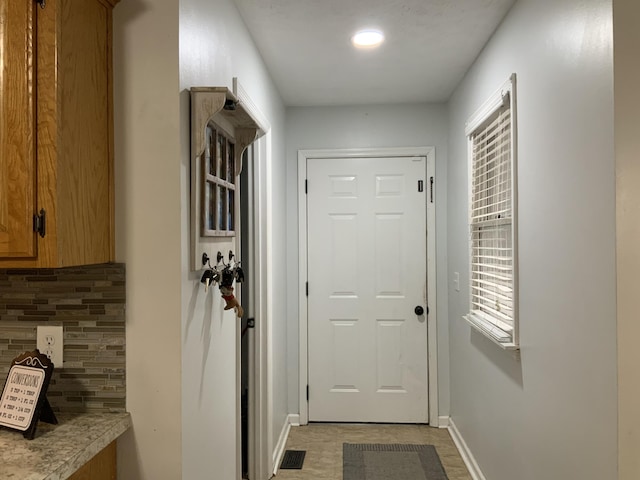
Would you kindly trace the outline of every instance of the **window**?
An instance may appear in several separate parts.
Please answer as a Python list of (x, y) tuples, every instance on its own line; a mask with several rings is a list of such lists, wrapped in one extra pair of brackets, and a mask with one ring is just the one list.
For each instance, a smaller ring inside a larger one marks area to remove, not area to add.
[(203, 164), (202, 213), (201, 236), (235, 236), (235, 211), (234, 207), (236, 187), (235, 168), (235, 145), (215, 124), (209, 123), (206, 128), (205, 158)]
[(469, 120), (466, 131), (469, 143), (470, 170), (469, 179), (470, 289), (470, 309), (465, 318), (472, 326), (506, 349), (518, 349), (517, 296), (516, 188), (515, 85), (515, 74), (509, 81), (484, 104)]

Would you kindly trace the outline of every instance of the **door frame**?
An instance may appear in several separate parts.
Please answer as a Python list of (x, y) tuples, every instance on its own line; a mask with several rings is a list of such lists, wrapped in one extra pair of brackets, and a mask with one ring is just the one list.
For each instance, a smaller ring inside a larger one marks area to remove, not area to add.
[[(307, 199), (305, 183), (307, 178), (307, 159), (314, 159), (388, 157), (390, 161), (399, 157), (426, 157), (427, 199), (426, 209), (427, 239), (427, 294), (429, 314), (427, 316), (428, 354), (428, 369), (429, 425), (439, 426), (438, 406), (437, 323), (436, 293), (436, 210), (434, 186), (435, 176), (435, 147), (397, 147), (393, 148), (320, 149), (306, 150), (298, 150), (298, 212), (299, 286), (298, 290), (299, 310), (299, 391), (300, 425), (306, 425), (309, 421), (309, 416), (307, 396), (308, 376), (308, 298), (306, 294), (306, 282), (308, 277), (307, 240)], [(434, 182), (429, 182), (432, 177)]]
[[(273, 470), (272, 411), (272, 377), (270, 355), (272, 340), (271, 322), (272, 314), (272, 255), (270, 247), (272, 243), (271, 191), (272, 187), (272, 144), (270, 123), (235, 77), (233, 77), (233, 92), (256, 122), (264, 134), (253, 143), (251, 160), (254, 169), (253, 190), (253, 211), (246, 212), (253, 218), (254, 232), (253, 251), (241, 253), (252, 257), (254, 270), (252, 282), (253, 286), (255, 327), (253, 331), (253, 340), (248, 347), (254, 350), (249, 366), (249, 378), (250, 388), (248, 413), (249, 459), (248, 467), (251, 480), (265, 480), (270, 478)], [(242, 475), (241, 413), (241, 354), (240, 350), (241, 332), (241, 322), (236, 322), (236, 343), (237, 347), (236, 362), (236, 471), (240, 480)], [(250, 233), (241, 231), (240, 235)], [(241, 245), (239, 238), (237, 244)]]

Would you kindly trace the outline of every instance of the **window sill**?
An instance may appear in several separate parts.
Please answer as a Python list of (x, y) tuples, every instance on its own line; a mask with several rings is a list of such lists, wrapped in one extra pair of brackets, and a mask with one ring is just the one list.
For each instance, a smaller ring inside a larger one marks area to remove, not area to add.
[(463, 316), (463, 317), (467, 323), (477, 331), (486, 337), (504, 350), (516, 351), (520, 348), (518, 344), (501, 339), (500, 335), (506, 335), (500, 329), (489, 323), (471, 314)]

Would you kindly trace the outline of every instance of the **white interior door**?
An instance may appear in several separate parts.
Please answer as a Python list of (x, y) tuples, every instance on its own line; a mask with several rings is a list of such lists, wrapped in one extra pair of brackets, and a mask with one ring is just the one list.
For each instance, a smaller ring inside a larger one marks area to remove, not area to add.
[(416, 306), (426, 309), (426, 188), (418, 188), (426, 183), (426, 157), (401, 157), (397, 158), (367, 158), (307, 159), (308, 317), (309, 421), (428, 423), (427, 325), (426, 316), (414, 313)]

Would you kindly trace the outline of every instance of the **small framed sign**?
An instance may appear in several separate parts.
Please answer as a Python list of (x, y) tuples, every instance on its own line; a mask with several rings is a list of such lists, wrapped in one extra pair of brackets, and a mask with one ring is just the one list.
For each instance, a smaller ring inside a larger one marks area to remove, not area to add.
[(25, 352), (13, 360), (0, 399), (0, 426), (24, 432), (24, 437), (30, 439), (34, 438), (38, 421), (41, 420), (48, 423), (57, 424), (57, 420), (46, 397), (46, 394), (53, 371), (53, 364), (46, 355), (41, 354), (37, 349), (31, 352)]

